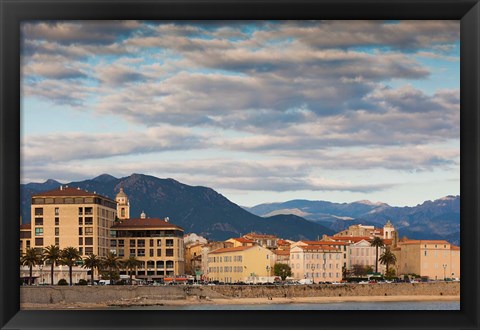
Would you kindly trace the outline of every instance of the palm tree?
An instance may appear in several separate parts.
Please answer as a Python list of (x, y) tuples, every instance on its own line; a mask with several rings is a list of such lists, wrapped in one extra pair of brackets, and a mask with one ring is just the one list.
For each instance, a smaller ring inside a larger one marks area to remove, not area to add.
[(389, 266), (390, 265), (395, 265), (395, 264), (397, 260), (395, 255), (391, 252), (389, 247), (388, 246), (382, 255), (381, 255), (379, 259), (381, 263), (386, 265), (386, 272), (388, 272)]
[(378, 248), (384, 246), (384, 242), (380, 237), (376, 237), (372, 240), (371, 245), (372, 247), (373, 245), (376, 249), (376, 259), (375, 272), (378, 273), (378, 259), (379, 261), (378, 254)]
[(70, 287), (72, 284), (72, 269), (78, 260), (81, 260), (81, 255), (79, 251), (76, 248), (72, 247), (67, 247), (61, 251), (61, 263), (69, 267), (69, 273)]
[(101, 264), (101, 259), (100, 259), (94, 254), (92, 254), (85, 258), (84, 259), (84, 263), (83, 268), (87, 268), (91, 270), (91, 284), (94, 285), (94, 270), (100, 268)]
[(103, 258), (102, 263), (103, 267), (107, 268), (109, 274), (110, 284), (113, 284), (113, 279), (115, 271), (117, 271), (121, 266), (121, 262), (119, 258), (117, 257), (115, 253), (109, 252), (106, 257)]
[(133, 273), (132, 271), (136, 269), (136, 267), (140, 266), (143, 263), (134, 256), (130, 256), (128, 259), (123, 262), (123, 266), (129, 271), (130, 279), (130, 284), (132, 284), (132, 279)]
[(21, 265), (30, 267), (29, 268), (29, 285), (32, 285), (32, 278), (33, 266), (35, 266), (41, 264), (42, 260), (41, 256), (37, 251), (35, 248), (28, 248), (25, 253), (25, 254), (21, 256), (20, 263)]
[(43, 260), (51, 263), (51, 285), (54, 285), (54, 269), (55, 263), (61, 259), (61, 251), (59, 247), (55, 245), (51, 245), (45, 248), (44, 247), (43, 256)]

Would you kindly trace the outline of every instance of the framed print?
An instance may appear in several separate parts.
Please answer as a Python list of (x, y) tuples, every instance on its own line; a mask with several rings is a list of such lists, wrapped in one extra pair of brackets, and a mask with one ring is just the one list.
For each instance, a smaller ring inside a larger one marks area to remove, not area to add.
[(479, 117), (480, 5), (475, 0), (383, 1), (129, 1), (25, 1), (1, 0), (1, 68), (2, 76), (1, 135), (1, 329), (68, 328), (171, 329), (221, 328), (422, 329), (478, 329), (478, 261)]

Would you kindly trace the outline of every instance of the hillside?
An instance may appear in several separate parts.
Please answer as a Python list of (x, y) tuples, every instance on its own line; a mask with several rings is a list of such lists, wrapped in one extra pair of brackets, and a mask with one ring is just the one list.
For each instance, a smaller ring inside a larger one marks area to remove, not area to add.
[[(134, 174), (120, 179), (105, 174), (89, 180), (68, 183), (67, 185), (95, 192), (114, 199), (121, 186), (130, 198), (131, 212), (131, 217), (138, 217), (143, 210), (149, 217), (169, 217), (171, 222), (184, 228), (186, 233), (194, 232), (210, 239), (221, 240), (242, 235), (254, 231), (258, 233), (269, 233), (293, 240), (306, 239), (313, 239), (324, 234), (333, 234), (332, 230), (321, 225), (308, 221), (303, 218), (289, 215), (280, 215), (264, 218), (253, 214), (240, 207), (209, 187), (191, 186), (179, 182), (173, 179), (162, 179), (141, 174)], [(58, 182), (49, 180), (43, 184), (33, 183), (21, 185), (21, 192), (22, 204), (21, 210), (24, 223), (30, 223), (30, 200), (32, 193), (53, 189), (59, 186)]]

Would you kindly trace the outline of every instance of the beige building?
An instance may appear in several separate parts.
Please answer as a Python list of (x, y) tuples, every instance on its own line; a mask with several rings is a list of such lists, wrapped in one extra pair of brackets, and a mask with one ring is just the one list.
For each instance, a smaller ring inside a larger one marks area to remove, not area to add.
[[(184, 233), (183, 229), (171, 223), (167, 219), (147, 218), (144, 212), (140, 218), (131, 218), (120, 221), (114, 225), (111, 229), (110, 249), (116, 253), (119, 258), (123, 259), (127, 259), (131, 256), (135, 257), (143, 263), (134, 272), (136, 278), (151, 281), (160, 280), (166, 277), (173, 277), (185, 274), (184, 249), (183, 239)], [(122, 271), (121, 274), (127, 274), (127, 271)]]
[(342, 251), (336, 248), (325, 245), (296, 245), (291, 247), (290, 254), (290, 265), (292, 272), (292, 277), (298, 280), (305, 279), (311, 279), (314, 283), (323, 282), (337, 282), (342, 280)]
[(202, 249), (204, 244), (200, 243), (196, 243), (192, 244), (185, 245), (185, 274), (192, 275), (196, 275), (199, 271), (201, 274), (202, 262), (201, 264), (202, 258)]
[(225, 241), (233, 244), (233, 247), (246, 246), (252, 246), (257, 244), (255, 241), (248, 239), (244, 237), (241, 237), (237, 238), (231, 238)]
[(396, 255), (397, 261), (395, 266), (396, 273), (400, 275), (415, 274), (428, 277), (432, 280), (442, 280), (446, 278), (460, 278), (460, 248), (452, 245), (448, 242), (444, 240), (405, 240), (399, 242), (397, 247), (391, 251)]
[(209, 243), (202, 246), (201, 259), (201, 277), (204, 281), (205, 280), (209, 277), (208, 270), (208, 254), (213, 251), (216, 250), (224, 248), (229, 248), (234, 247), (232, 242), (224, 241), (212, 241), (214, 242), (209, 242)]
[(262, 282), (261, 278), (272, 276), (274, 260), (273, 254), (270, 250), (258, 245), (253, 246), (243, 246), (227, 248), (222, 248), (208, 253), (208, 281), (219, 281), (227, 283), (246, 282)]
[[(51, 245), (57, 245), (61, 249), (68, 247), (74, 247), (78, 249), (83, 257), (93, 254), (100, 256), (106, 256), (109, 250), (109, 240), (110, 228), (116, 219), (116, 202), (104, 196), (77, 188), (61, 186), (57, 189), (32, 195), (31, 208), (31, 233), (30, 246), (41, 249)], [(26, 238), (24, 246), (28, 246)]]
[(350, 242), (342, 240), (335, 240), (325, 235), (322, 240), (316, 241), (310, 241), (304, 240), (296, 242), (291, 244), (291, 247), (298, 246), (305, 246), (309, 245), (323, 247), (321, 246), (329, 247), (333, 248), (341, 252), (342, 268), (348, 269), (349, 252)]
[(373, 226), (369, 226), (358, 224), (353, 225), (348, 227), (348, 229), (339, 232), (334, 234), (332, 238), (341, 237), (366, 237), (371, 239), (375, 237), (379, 237), (385, 240), (392, 240), (391, 243), (394, 247), (398, 242), (398, 233), (395, 229), (389, 219), (383, 228), (377, 228)]
[(245, 235), (243, 235), (243, 237), (254, 242), (259, 245), (269, 249), (276, 249), (277, 247), (277, 240), (279, 240), (279, 238), (273, 235), (263, 234), (259, 234), (251, 232)]
[[(376, 256), (377, 256), (376, 247), (371, 246), (371, 240), (362, 239), (354, 243), (351, 243), (349, 248), (348, 269), (353, 269), (353, 265), (371, 266), (374, 271), (376, 266), (377, 261)], [(378, 272), (384, 274), (386, 270), (385, 266), (378, 261)], [(378, 259), (384, 252), (386, 247), (378, 247)]]

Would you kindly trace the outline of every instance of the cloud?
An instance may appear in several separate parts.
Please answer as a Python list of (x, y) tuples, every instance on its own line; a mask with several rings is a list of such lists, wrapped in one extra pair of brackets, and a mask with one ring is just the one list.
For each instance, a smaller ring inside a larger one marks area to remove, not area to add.
[[(140, 132), (110, 133), (87, 134), (74, 132), (70, 133), (54, 133), (45, 135), (33, 135), (25, 137), (22, 141), (22, 156), (25, 162), (32, 163), (42, 163), (71, 161), (80, 159), (84, 161), (107, 158), (118, 156), (124, 156), (132, 154), (137, 155), (163, 151), (197, 149), (203, 147), (207, 144), (202, 143), (203, 136), (191, 133), (188, 129), (180, 129), (168, 127), (157, 127)], [(55, 146), (55, 152), (45, 153), (50, 146)]]

